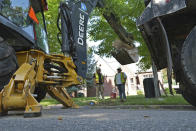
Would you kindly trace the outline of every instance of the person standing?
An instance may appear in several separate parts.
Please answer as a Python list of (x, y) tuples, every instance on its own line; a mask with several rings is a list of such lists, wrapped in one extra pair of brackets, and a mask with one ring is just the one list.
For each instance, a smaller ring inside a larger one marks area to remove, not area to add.
[(101, 72), (101, 69), (99, 68), (97, 68), (96, 73), (94, 75), (94, 81), (96, 85), (96, 97), (99, 98), (100, 94), (103, 100), (104, 98), (104, 93), (103, 95), (104, 91), (104, 85), (103, 87), (104, 81), (104, 77)]
[(122, 69), (119, 67), (117, 70), (117, 74), (115, 75), (115, 79), (114, 80), (115, 86), (117, 86), (118, 87), (120, 99), (122, 102), (126, 100), (125, 87), (125, 85), (127, 78), (126, 74), (123, 72), (122, 73)]

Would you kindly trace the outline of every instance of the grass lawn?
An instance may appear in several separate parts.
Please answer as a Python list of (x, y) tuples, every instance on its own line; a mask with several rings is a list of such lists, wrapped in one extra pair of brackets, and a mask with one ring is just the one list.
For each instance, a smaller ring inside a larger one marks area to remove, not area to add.
[(41, 105), (46, 106), (59, 104), (59, 102), (57, 100), (53, 99), (43, 99), (40, 103)]
[(146, 98), (142, 95), (139, 95), (135, 96), (128, 96), (126, 101), (121, 103), (119, 99), (109, 99), (103, 100), (99, 102), (99, 105), (107, 105), (111, 106), (120, 105), (189, 105), (189, 103), (185, 101), (183, 97), (181, 95), (169, 96), (168, 97), (164, 96), (163, 96), (159, 98)]
[[(85, 98), (86, 97), (80, 98), (73, 98), (74, 102), (78, 105), (81, 106), (90, 105), (88, 104), (92, 101), (96, 101), (98, 103), (95, 105), (100, 106), (108, 106), (125, 105), (189, 105), (189, 103), (185, 101), (183, 97), (181, 95), (169, 96), (168, 97), (164, 96), (163, 96), (159, 98), (145, 98), (144, 95), (137, 95), (135, 96), (128, 96), (126, 102), (120, 102), (118, 98), (117, 99), (113, 99), (107, 98), (104, 100), (99, 100), (97, 101), (95, 97), (91, 97)], [(41, 105), (45, 106), (59, 104), (59, 102), (54, 99), (45, 99), (41, 101)]]

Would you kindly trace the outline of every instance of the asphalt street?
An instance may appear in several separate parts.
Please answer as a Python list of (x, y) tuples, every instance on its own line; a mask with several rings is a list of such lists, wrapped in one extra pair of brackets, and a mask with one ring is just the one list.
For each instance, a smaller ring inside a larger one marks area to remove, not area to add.
[(0, 117), (0, 130), (3, 131), (196, 131), (196, 110), (165, 110), (156, 109), (158, 110), (152, 109), (141, 110), (121, 109), (88, 109), (82, 108), (84, 109), (62, 109), (59, 107), (49, 109), (44, 109), (41, 117), (33, 118), (23, 118), (22, 112), (11, 112), (8, 116)]

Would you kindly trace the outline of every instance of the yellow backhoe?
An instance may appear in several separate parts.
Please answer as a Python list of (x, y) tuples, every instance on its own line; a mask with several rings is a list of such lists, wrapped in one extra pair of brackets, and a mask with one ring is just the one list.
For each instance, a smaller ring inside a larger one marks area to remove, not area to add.
[(45, 97), (46, 93), (57, 100), (61, 103), (66, 107), (79, 108), (74, 103), (68, 94), (65, 88), (70, 86), (77, 85), (81, 84), (82, 78), (76, 72), (76, 67), (71, 56), (68, 57), (64, 55), (49, 55), (49, 50), (47, 40), (47, 35), (44, 16), (44, 11), (47, 10), (47, 2), (44, 0), (0, 0), (0, 69), (0, 91), (1, 89), (0, 98), (0, 114), (5, 115), (12, 110), (24, 110), (24, 116), (27, 117), (40, 116), (42, 107), (38, 102), (39, 102)]
[[(59, 8), (57, 27), (60, 30), (57, 36), (61, 45), (62, 54), (57, 54), (53, 55), (49, 53), (49, 47), (48, 47), (46, 22), (45, 20), (44, 11), (48, 10), (46, 0), (0, 0), (0, 92), (0, 114), (4, 115), (8, 114), (8, 111), (17, 110), (24, 110), (24, 116), (29, 117), (40, 116), (42, 107), (39, 103), (45, 96), (47, 93), (66, 107), (79, 108), (74, 103), (66, 91), (66, 87), (75, 86), (81, 84), (86, 75), (87, 65), (87, 54), (86, 35), (87, 23), (89, 15), (100, 0), (70, 0), (60, 3)], [(135, 56), (133, 61), (132, 58), (126, 60), (122, 59), (120, 61), (124, 64), (131, 62), (136, 61)], [(122, 58), (129, 58), (129, 54), (126, 51), (122, 53)], [(119, 52), (117, 52), (113, 55), (118, 59)]]

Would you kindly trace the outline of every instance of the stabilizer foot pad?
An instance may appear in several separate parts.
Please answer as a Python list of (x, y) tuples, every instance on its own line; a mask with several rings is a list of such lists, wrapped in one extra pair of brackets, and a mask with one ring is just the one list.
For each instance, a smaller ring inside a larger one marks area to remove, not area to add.
[(4, 116), (8, 115), (8, 112), (0, 112), (0, 116)]
[(35, 113), (24, 113), (24, 118), (28, 118), (37, 117), (41, 116), (41, 112), (37, 112)]

